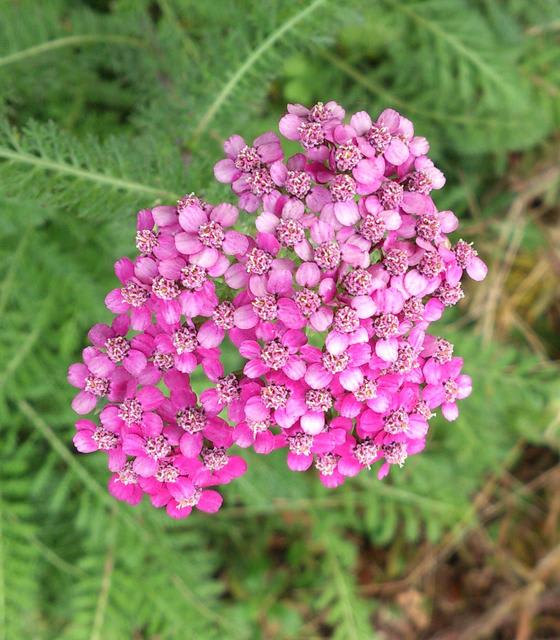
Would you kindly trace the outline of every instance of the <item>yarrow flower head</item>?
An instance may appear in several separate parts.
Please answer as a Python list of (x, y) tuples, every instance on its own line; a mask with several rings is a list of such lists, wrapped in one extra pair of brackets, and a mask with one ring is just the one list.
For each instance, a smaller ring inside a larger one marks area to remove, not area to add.
[[(424, 448), (431, 418), (440, 407), (444, 419), (456, 420), (459, 402), (471, 393), (472, 383), (448, 339), (428, 333), (429, 325), (464, 297), (463, 276), (482, 281), (488, 270), (475, 248), (462, 238), (452, 243), (448, 237), (459, 223), (452, 211), (438, 211), (432, 195), (445, 185), (445, 176), (428, 157), (428, 140), (415, 134), (411, 121), (389, 108), (376, 117), (362, 110), (345, 120), (345, 110), (333, 100), (311, 106), (290, 105), (279, 123), (279, 132), (302, 149), (286, 159), (278, 135), (268, 131), (250, 143), (235, 134), (224, 143), (225, 156), (213, 169), (218, 182), (230, 184), (238, 202), (213, 204), (190, 192), (172, 206), (158, 206), (138, 212), (135, 241), (138, 257), (118, 259), (114, 269), (119, 282), (104, 301), (115, 317), (110, 325), (94, 324), (81, 362), (70, 366), (67, 380), (79, 390), (71, 405), (81, 417), (76, 424), (75, 446), (81, 453), (106, 452), (110, 471), (109, 490), (115, 498), (136, 505), (144, 495), (174, 518), (185, 518), (195, 509), (213, 514), (223, 505), (219, 488), (245, 473), (248, 464), (235, 450), (251, 447), (260, 455), (283, 448), (290, 471), (314, 471), (325, 486), (336, 487), (352, 476), (375, 469), (379, 478)], [(207, 382), (203, 391), (193, 387), (192, 376), (201, 370)], [(240, 365), (231, 371), (232, 344)], [(246, 231), (255, 212), (253, 231)]]

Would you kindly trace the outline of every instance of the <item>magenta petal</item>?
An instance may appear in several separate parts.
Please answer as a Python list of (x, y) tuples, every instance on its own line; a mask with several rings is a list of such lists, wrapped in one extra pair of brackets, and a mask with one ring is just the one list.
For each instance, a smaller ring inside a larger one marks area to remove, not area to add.
[(311, 466), (313, 462), (313, 455), (300, 455), (290, 452), (287, 457), (287, 462), (288, 466), (292, 471), (301, 472), (308, 470)]
[(175, 365), (177, 369), (181, 372), (186, 373), (191, 373), (195, 369), (197, 365), (197, 361), (196, 356), (192, 353), (185, 353), (178, 355), (175, 359)]
[(398, 353), (398, 341), (394, 338), (383, 340), (378, 340), (375, 346), (375, 352), (380, 358), (386, 362), (393, 362), (397, 359)]
[(265, 420), (269, 415), (269, 411), (264, 405), (260, 395), (250, 397), (245, 406), (245, 414), (250, 420), (259, 421)]
[(242, 458), (238, 456), (234, 456), (230, 458), (230, 459), (224, 471), (227, 470), (227, 475), (229, 479), (237, 478), (246, 473), (247, 469), (247, 462)]
[(134, 376), (138, 376), (144, 369), (147, 365), (147, 361), (146, 357), (142, 352), (135, 349), (131, 349), (126, 357), (123, 362), (123, 366), (130, 374)]
[(357, 206), (354, 201), (348, 201), (346, 202), (336, 202), (334, 205), (334, 211), (336, 219), (344, 226), (351, 226), (360, 220), (360, 214)]
[(345, 370), (339, 374), (339, 381), (343, 388), (349, 391), (356, 391), (359, 387), (363, 381), (363, 376), (362, 371), (358, 368), (350, 368), (350, 367)]
[(424, 389), (422, 394), (425, 401), (426, 401), (430, 408), (434, 408), (440, 406), (444, 402), (445, 398), (445, 392), (442, 386), (438, 385), (427, 385)]
[(307, 412), (300, 420), (301, 426), (304, 432), (311, 435), (316, 435), (320, 433), (323, 429), (325, 425), (325, 417), (323, 412)]
[(239, 215), (238, 209), (233, 205), (229, 203), (222, 203), (213, 208), (209, 216), (211, 220), (218, 222), (224, 227), (232, 227), (236, 222)]
[(223, 148), (227, 156), (231, 158), (235, 158), (239, 153), (246, 145), (244, 138), (237, 134), (234, 134), (227, 139), (224, 143)]
[(134, 276), (134, 265), (132, 261), (128, 258), (121, 258), (115, 262), (114, 268), (117, 278), (124, 284)]
[(246, 284), (248, 280), (248, 276), (246, 271), (244, 265), (240, 264), (233, 264), (225, 273), (224, 277), (227, 285), (234, 289), (240, 289)]
[(290, 291), (292, 286), (292, 274), (288, 269), (275, 268), (270, 274), (268, 278), (267, 289), (270, 293), (284, 294)]
[(363, 403), (358, 401), (353, 395), (349, 394), (342, 400), (339, 406), (337, 403), (337, 408), (341, 416), (350, 418), (354, 418), (358, 416), (363, 409)]
[(456, 230), (459, 224), (458, 219), (453, 212), (449, 211), (442, 211), (439, 215), (441, 229), (445, 234), (450, 233)]
[(235, 166), (234, 162), (230, 159), (224, 159), (216, 163), (214, 167), (214, 175), (217, 180), (222, 183), (231, 183), (239, 177), (240, 172)]
[(254, 448), (255, 452), (262, 455), (266, 455), (272, 452), (276, 448), (277, 444), (276, 438), (271, 432), (267, 431), (262, 433), (257, 434), (255, 439)]
[(150, 324), (152, 315), (149, 309), (144, 307), (140, 308), (133, 308), (131, 311), (131, 328), (137, 331), (142, 331), (146, 329)]
[(161, 417), (155, 413), (151, 412), (146, 412), (143, 417), (142, 422), (142, 429), (144, 434), (148, 437), (155, 437), (161, 434), (163, 430), (163, 422)]
[(315, 287), (320, 282), (321, 274), (319, 267), (313, 262), (304, 262), (298, 269), (296, 275), (296, 281), (300, 286), (309, 287)]
[(77, 388), (83, 389), (85, 385), (85, 381), (89, 373), (88, 367), (84, 364), (80, 363), (77, 363), (70, 366), (68, 370), (67, 379), (69, 383), (73, 386)]
[(244, 340), (239, 346), (239, 352), (244, 358), (251, 359), (255, 359), (260, 357), (261, 349), (259, 345), (256, 341), (252, 340)]
[(412, 296), (416, 296), (421, 294), (426, 287), (427, 283), (427, 279), (415, 269), (413, 269), (407, 273), (404, 279), (404, 285), (406, 289)]
[(348, 335), (335, 331), (331, 331), (327, 336), (325, 343), (326, 347), (330, 354), (338, 355), (342, 354), (348, 347), (349, 343), (349, 339)]
[(197, 253), (203, 249), (203, 246), (197, 236), (189, 233), (181, 232), (183, 233), (178, 233), (175, 237), (175, 244), (178, 251), (184, 255), (188, 256), (193, 255)]
[(295, 380), (299, 380), (304, 377), (306, 370), (306, 366), (304, 362), (300, 359), (291, 355), (286, 364), (282, 370), (290, 379)]
[(143, 477), (148, 478), (156, 473), (158, 466), (157, 461), (152, 458), (148, 457), (144, 455), (136, 458), (133, 464), (133, 468), (136, 473)]
[(249, 246), (249, 242), (246, 236), (242, 233), (235, 231), (226, 232), (222, 247), (224, 252), (228, 255), (244, 255), (247, 251)]
[(199, 433), (197, 434), (184, 433), (180, 440), (179, 445), (181, 452), (185, 457), (189, 458), (193, 458), (197, 456), (200, 452), (202, 448), (203, 440), (202, 434)]
[(401, 122), (401, 118), (399, 114), (396, 110), (388, 108), (382, 111), (377, 120), (377, 124), (383, 125), (387, 127), (390, 132), (395, 132)]
[(251, 360), (245, 364), (243, 371), (248, 377), (253, 379), (258, 377), (269, 371), (269, 367), (264, 364), (261, 359), (255, 359)]
[(459, 389), (458, 396), (459, 399), (463, 399), (467, 397), (471, 394), (472, 390), (472, 379), (467, 375), (463, 374), (457, 377), (457, 381)]
[(310, 316), (310, 322), (312, 327), (317, 331), (322, 332), (326, 330), (332, 323), (333, 319), (333, 313), (331, 309), (327, 307), (322, 307)]
[(180, 279), (181, 275), (181, 270), (185, 265), (185, 260), (178, 256), (173, 256), (175, 257), (163, 260), (159, 263), (158, 270), (160, 274), (164, 277), (168, 279), (175, 280)]
[(111, 495), (117, 499), (128, 503), (132, 505), (138, 504), (141, 500), (143, 496), (143, 492), (138, 484), (125, 485), (121, 483), (118, 476), (113, 475), (108, 482), (108, 488)]
[(108, 451), (108, 469), (114, 472), (118, 471), (122, 468), (126, 461), (126, 456), (120, 447), (115, 449)]
[(281, 298), (278, 302), (278, 317), (288, 328), (299, 329), (305, 326), (306, 320), (293, 300), (286, 298)]
[(213, 490), (204, 490), (201, 494), (200, 498), (196, 506), (198, 509), (207, 513), (216, 513), (220, 508), (223, 502), (223, 498), (217, 491)]
[(299, 330), (291, 329), (283, 334), (281, 341), (284, 345), (289, 347), (293, 351), (307, 343), (307, 338), (304, 332)]
[(388, 463), (384, 463), (380, 468), (377, 474), (377, 478), (380, 480), (387, 476), (389, 472), (390, 468), (390, 466)]
[(242, 423), (235, 427), (233, 435), (234, 441), (239, 447), (243, 448), (247, 448), (254, 444), (254, 440), (253, 433), (247, 425), (246, 423)]
[(377, 180), (381, 176), (383, 176), (384, 168), (384, 161), (380, 158), (376, 158), (374, 159), (367, 159), (361, 160), (353, 170), (353, 177), (359, 182), (368, 184)]
[(81, 453), (89, 453), (97, 451), (98, 447), (96, 442), (92, 438), (92, 430), (81, 430), (76, 433), (73, 438), (73, 443), (77, 450)]
[(144, 386), (136, 395), (136, 396), (145, 411), (151, 411), (161, 406), (165, 398), (161, 390), (154, 386)]
[(128, 310), (129, 306), (123, 299), (120, 289), (115, 289), (109, 292), (105, 298), (105, 305), (111, 312), (116, 313), (124, 313)]
[(179, 216), (179, 224), (187, 233), (197, 233), (201, 225), (207, 222), (207, 214), (198, 206), (192, 205), (181, 209)]
[(234, 318), (235, 326), (241, 329), (249, 329), (255, 326), (259, 320), (257, 315), (255, 314), (251, 305), (244, 305), (235, 310), (234, 314)]
[(115, 333), (112, 328), (104, 324), (98, 323), (92, 327), (88, 333), (88, 338), (93, 345), (99, 348), (103, 347), (107, 339), (113, 337)]
[(398, 138), (393, 138), (390, 143), (384, 154), (387, 160), (393, 165), (398, 166), (407, 160), (409, 155), (409, 151), (407, 145), (403, 141)]
[(109, 430), (115, 433), (119, 433), (123, 423), (122, 419), (118, 416), (119, 410), (117, 406), (113, 405), (108, 405), (101, 411), (100, 415), (100, 419), (102, 424), (104, 428)]
[(217, 326), (214, 321), (210, 320), (202, 324), (197, 334), (197, 338), (200, 345), (205, 348), (211, 348), (219, 346), (224, 338), (225, 330)]
[(356, 476), (361, 470), (363, 467), (355, 458), (351, 457), (344, 457), (339, 460), (337, 468), (338, 470), (343, 476), (350, 477)]
[(484, 280), (487, 274), (488, 270), (486, 265), (480, 258), (475, 256), (475, 257), (471, 259), (466, 268), (468, 274), (472, 279), (476, 281), (480, 281)]
[(300, 124), (302, 120), (299, 116), (292, 114), (287, 114), (280, 119), (279, 125), (279, 129), (283, 136), (290, 140), (298, 140), (299, 136), (298, 129)]
[(367, 132), (371, 128), (372, 124), (371, 118), (368, 113), (364, 111), (361, 111), (354, 114), (351, 118), (350, 123), (353, 128), (358, 136), (361, 136)]
[(424, 315), (424, 319), (429, 322), (432, 322), (440, 319), (442, 315), (445, 308), (442, 302), (434, 298), (430, 299), (425, 307)]
[(458, 408), (456, 403), (445, 403), (441, 405), (442, 414), (446, 420), (451, 421), (456, 420), (459, 414)]
[(162, 227), (171, 226), (177, 222), (177, 215), (176, 208), (172, 206), (163, 205), (161, 206), (157, 206), (152, 209), (152, 215), (155, 223), (158, 227)]
[(313, 364), (307, 368), (305, 375), (305, 380), (312, 389), (321, 389), (327, 387), (333, 378), (332, 374), (324, 369), (322, 365), (317, 363), (318, 364)]
[(76, 413), (80, 415), (84, 415), (92, 411), (95, 407), (97, 402), (97, 398), (90, 393), (84, 391), (80, 391), (74, 398), (72, 402), (72, 408)]
[(402, 209), (407, 213), (416, 214), (433, 213), (434, 209), (433, 203), (428, 196), (415, 192), (409, 192), (405, 191), (401, 205)]

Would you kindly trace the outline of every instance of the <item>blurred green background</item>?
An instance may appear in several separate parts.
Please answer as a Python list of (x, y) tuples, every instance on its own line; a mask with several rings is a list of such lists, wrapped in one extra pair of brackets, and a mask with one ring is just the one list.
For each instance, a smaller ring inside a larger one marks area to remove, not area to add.
[[(560, 4), (552, 0), (305, 1), (301, 0), (0, 0), (0, 640), (39, 639), (360, 639), (519, 640), (560, 638), (560, 472), (557, 465), (560, 440), (560, 210), (559, 206)], [(315, 477), (287, 472), (282, 454), (250, 459), (250, 472), (225, 490), (225, 507), (213, 518), (200, 514), (178, 523), (144, 504), (135, 509), (115, 502), (107, 495), (104, 455), (80, 456), (71, 447), (74, 417), (69, 406), (74, 391), (66, 384), (66, 365), (78, 358), (90, 325), (108, 318), (102, 300), (115, 281), (111, 265), (116, 257), (132, 253), (135, 210), (194, 191), (212, 199), (232, 196), (212, 181), (212, 164), (221, 157), (221, 140), (236, 131), (248, 138), (275, 125), (287, 102), (341, 101), (348, 110), (398, 108), (431, 141), (433, 157), (449, 181), (435, 199), (440, 209), (452, 208), (461, 218), (461, 236), (474, 242), (491, 269), (486, 282), (468, 288), (467, 297), (437, 330), (455, 343), (476, 386), (456, 423), (435, 422), (426, 451), (382, 483), (365, 475), (332, 492), (322, 488)]]

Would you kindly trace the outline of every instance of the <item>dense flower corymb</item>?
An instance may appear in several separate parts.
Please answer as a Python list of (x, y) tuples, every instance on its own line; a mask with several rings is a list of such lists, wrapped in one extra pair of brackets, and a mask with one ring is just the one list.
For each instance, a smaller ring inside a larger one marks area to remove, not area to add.
[[(430, 324), (463, 298), (462, 277), (483, 280), (487, 268), (472, 245), (461, 239), (454, 243), (447, 237), (459, 224), (452, 211), (438, 211), (431, 194), (445, 185), (444, 175), (428, 157), (428, 140), (415, 135), (411, 121), (389, 108), (375, 118), (362, 110), (345, 120), (345, 109), (332, 101), (309, 108), (291, 104), (279, 124), (280, 133), (301, 145), (301, 151), (286, 160), (277, 134), (267, 132), (249, 144), (235, 134), (224, 143), (226, 157), (214, 166), (217, 181), (230, 184), (239, 203), (212, 205), (194, 194), (187, 194), (174, 206), (158, 206), (138, 212), (135, 259), (121, 258), (114, 267), (120, 285), (106, 296), (106, 306), (116, 315), (111, 325), (94, 324), (81, 363), (70, 366), (68, 381), (79, 390), (71, 406), (82, 416), (102, 405), (98, 419), (78, 419), (74, 444), (80, 452), (106, 451), (110, 470), (109, 491), (118, 499), (136, 505), (144, 495), (174, 518), (187, 517), (193, 508), (212, 513), (219, 509), (223, 500), (216, 488), (245, 473), (246, 461), (234, 453), (234, 447), (251, 447), (260, 455), (284, 448), (290, 470), (300, 472), (314, 467), (322, 483), (331, 488), (376, 465), (378, 478), (424, 448), (430, 420), (438, 407), (448, 421), (458, 417), (457, 402), (471, 394), (471, 382), (450, 342), (427, 332)], [(236, 371), (224, 370), (224, 341), (233, 343), (243, 361)], [(191, 385), (191, 374), (201, 367), (209, 383), (199, 397)], [(253, 232), (243, 232), (251, 214), (256, 213)]]

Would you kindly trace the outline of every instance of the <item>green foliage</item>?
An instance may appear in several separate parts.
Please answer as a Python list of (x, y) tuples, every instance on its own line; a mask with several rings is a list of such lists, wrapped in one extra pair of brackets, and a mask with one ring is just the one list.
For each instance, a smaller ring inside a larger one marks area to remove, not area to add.
[[(282, 455), (251, 456), (249, 473), (226, 490), (226, 507), (215, 517), (196, 515), (183, 523), (173, 522), (146, 504), (134, 509), (113, 502), (104, 487), (108, 475), (100, 456), (80, 456), (72, 450), (73, 417), (64, 371), (79, 356), (89, 325), (107, 318), (102, 296), (115, 284), (111, 262), (132, 250), (135, 210), (197, 190), (211, 198), (228, 195), (211, 181), (211, 166), (220, 156), (221, 138), (238, 131), (248, 138), (273, 125), (287, 102), (335, 98), (350, 108), (374, 110), (393, 105), (414, 120), (419, 134), (428, 136), (450, 181), (438, 204), (462, 212), (502, 178), (510, 152), (537, 147), (558, 125), (559, 48), (557, 42), (558, 6), (550, 2), (429, 0), (425, 2), (302, 0), (196, 2), (189, 0), (48, 1), (4, 0), (0, 7), (0, 319), (0, 639), (259, 638), (374, 638), (371, 619), (379, 603), (361, 594), (360, 557), (367, 549), (438, 539), (449, 530), (469, 526), (477, 517), (471, 501), (489, 477), (512, 464), (519, 439), (556, 444), (549, 431), (558, 391), (557, 372), (518, 347), (482, 347), (471, 325), (458, 332), (442, 325), (441, 334), (452, 337), (476, 386), (457, 423), (436, 422), (426, 451), (382, 483), (372, 474), (329, 493), (314, 478), (288, 472)], [(481, 216), (497, 215), (512, 197), (500, 192)]]

